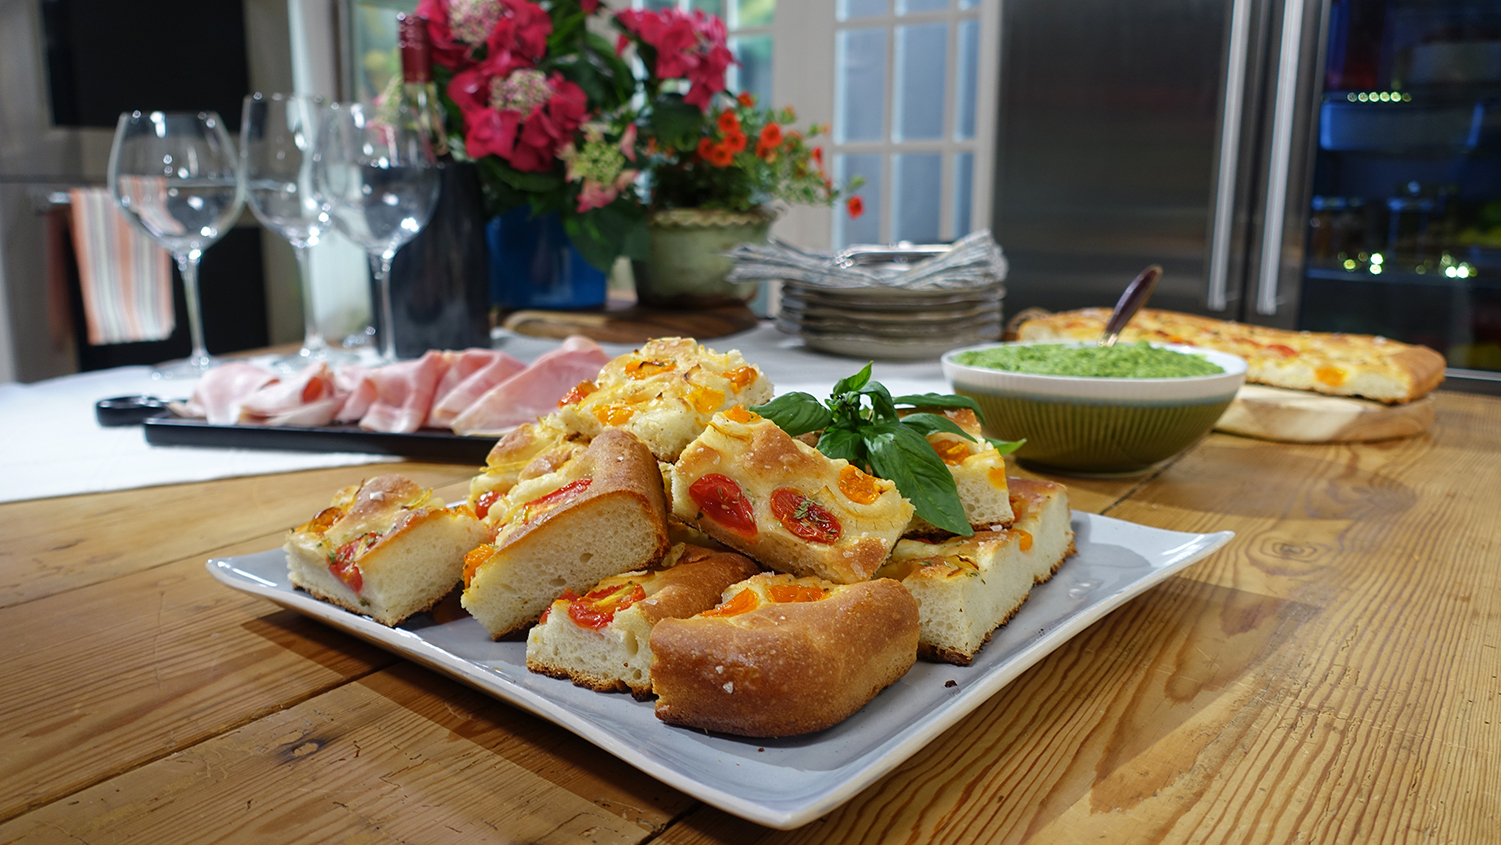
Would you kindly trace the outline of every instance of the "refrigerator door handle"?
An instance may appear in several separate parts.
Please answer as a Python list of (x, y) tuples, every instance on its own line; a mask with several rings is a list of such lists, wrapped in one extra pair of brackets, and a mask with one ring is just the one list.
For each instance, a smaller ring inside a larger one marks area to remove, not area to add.
[(1207, 308), (1221, 312), (1228, 308), (1229, 259), (1234, 221), (1234, 211), (1246, 70), (1249, 49), (1250, 9), (1253, 0), (1234, 0), (1227, 57), (1227, 66), (1219, 151), (1210, 256)]
[(1304, 0), (1285, 0), (1280, 44), (1276, 96), (1275, 100), (1260, 262), (1260, 276), (1255, 305), (1256, 314), (1275, 315), (1278, 309), (1277, 299), (1281, 262), (1293, 136), (1294, 110), (1296, 103), (1304, 11)]

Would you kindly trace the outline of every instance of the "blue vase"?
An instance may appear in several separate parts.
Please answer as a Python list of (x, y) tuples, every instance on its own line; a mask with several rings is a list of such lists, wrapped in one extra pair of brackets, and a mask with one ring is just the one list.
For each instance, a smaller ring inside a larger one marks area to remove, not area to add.
[(485, 231), (490, 257), (490, 291), (492, 303), (506, 311), (525, 309), (580, 309), (602, 307), (606, 300), (606, 274), (588, 264), (568, 238), (558, 214), (551, 214), (533, 217), (528, 207), (522, 206), (490, 220)]

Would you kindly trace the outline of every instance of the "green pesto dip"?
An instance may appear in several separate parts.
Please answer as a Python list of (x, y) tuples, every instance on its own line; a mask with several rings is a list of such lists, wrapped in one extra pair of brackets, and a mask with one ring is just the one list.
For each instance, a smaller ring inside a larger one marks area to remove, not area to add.
[(953, 360), (964, 365), (1014, 372), (1044, 375), (1124, 378), (1175, 378), (1223, 374), (1223, 368), (1199, 356), (1151, 346), (1145, 340), (1132, 343), (1119, 343), (1111, 347), (1093, 345), (1073, 346), (1058, 344), (1013, 345), (961, 352)]

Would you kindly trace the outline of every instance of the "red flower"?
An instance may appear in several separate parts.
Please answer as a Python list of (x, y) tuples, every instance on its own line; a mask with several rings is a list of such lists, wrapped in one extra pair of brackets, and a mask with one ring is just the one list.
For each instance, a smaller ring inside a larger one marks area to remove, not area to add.
[(732, 153), (738, 153), (744, 150), (747, 144), (747, 137), (737, 127), (734, 131), (727, 133), (724, 138), (723, 143)]
[(758, 139), (758, 148), (774, 149), (782, 144), (783, 139), (783, 135), (781, 127), (778, 123), (772, 122), (763, 127)]
[(723, 143), (712, 145), (708, 159), (709, 163), (716, 167), (724, 168), (730, 166), (733, 162), (733, 158), (734, 154), (727, 145)]
[(617, 13), (616, 19), (623, 28), (656, 51), (655, 67), (651, 71), (660, 79), (687, 79), (691, 84), (684, 101), (707, 111), (714, 95), (725, 89), (725, 72), (734, 59), (727, 47), (724, 25), (720, 19), (697, 10), (690, 14), (670, 8), (655, 12), (629, 9)]
[(821, 170), (823, 165), (823, 156), (821, 147), (814, 147), (811, 151), (811, 157)]
[(741, 127), (740, 121), (734, 112), (726, 111), (719, 114), (717, 124), (721, 133), (727, 134), (739, 131)]
[(697, 155), (702, 159), (706, 161), (710, 160), (714, 144), (709, 138), (705, 137), (700, 139), (697, 148)]
[(846, 200), (846, 204), (848, 215), (852, 218), (857, 218), (864, 213), (864, 207), (863, 202), (859, 196), (851, 196)]
[(737, 101), (741, 106), (748, 107), (753, 107), (755, 104), (755, 98), (751, 93), (743, 92), (737, 96)]
[(595, 13), (599, 7), (601, 0), (581, 0), (580, 4), (583, 11), (587, 15), (591, 15)]
[(464, 113), (466, 152), (473, 157), (494, 154), (521, 171), (545, 172), (554, 168), (558, 152), (583, 122), (587, 108), (586, 96), (580, 87), (555, 73), (550, 78), (520, 62), (512, 54), (500, 52), (474, 68), (456, 75), (449, 87), (449, 95)]
[(500, 52), (514, 52), (533, 64), (545, 54), (547, 37), (551, 32), (551, 19), (545, 10), (529, 0), (419, 0), (416, 15), (426, 20), (436, 62), (457, 72), (475, 64), (474, 50), (482, 44), (486, 45), (490, 59)]

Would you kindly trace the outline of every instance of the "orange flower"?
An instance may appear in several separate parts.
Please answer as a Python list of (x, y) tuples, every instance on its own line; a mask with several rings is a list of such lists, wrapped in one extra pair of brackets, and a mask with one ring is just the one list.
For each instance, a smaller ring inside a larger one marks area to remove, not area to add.
[(851, 218), (857, 218), (863, 214), (864, 210), (863, 202), (859, 196), (850, 196), (846, 202), (847, 212)]
[(741, 106), (748, 107), (753, 107), (755, 103), (755, 97), (751, 94), (747, 92), (743, 92), (737, 96), (737, 101)]
[(721, 113), (718, 118), (718, 126), (721, 133), (728, 134), (741, 131), (741, 125), (739, 119), (735, 113), (730, 111), (726, 111)]
[(710, 164), (716, 167), (728, 167), (733, 161), (734, 153), (724, 144), (711, 145), (710, 153), (708, 159)]
[(781, 126), (775, 122), (771, 122), (766, 125), (759, 134), (758, 143), (758, 153), (760, 149), (774, 149), (782, 144), (783, 136)]
[(811, 151), (811, 157), (821, 170), (823, 166), (823, 156), (821, 147), (814, 147)]
[(710, 139), (705, 137), (700, 139), (697, 148), (697, 153), (700, 158), (707, 161), (712, 160), (711, 157), (714, 145)]
[(724, 146), (729, 149), (731, 153), (738, 153), (744, 150), (747, 144), (747, 137), (737, 128), (735, 131), (727, 133), (723, 141)]

